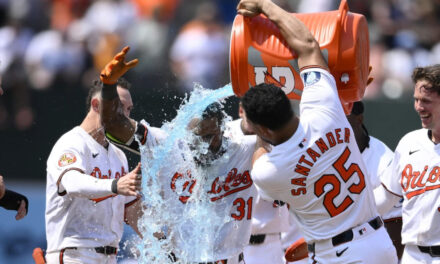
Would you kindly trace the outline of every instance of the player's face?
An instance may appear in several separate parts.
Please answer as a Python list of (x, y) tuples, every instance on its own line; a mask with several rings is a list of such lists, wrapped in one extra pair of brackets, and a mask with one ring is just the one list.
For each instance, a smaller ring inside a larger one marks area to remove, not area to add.
[(218, 125), (218, 120), (215, 118), (211, 118), (200, 121), (200, 122), (197, 127), (194, 131), (194, 133), (197, 137), (199, 139), (204, 142), (209, 144), (209, 146), (208, 150), (213, 153), (215, 153), (220, 149), (222, 142), (222, 133), (219, 123)]
[(417, 113), (419, 114), (423, 128), (433, 130), (433, 132), (440, 132), (440, 96), (436, 92), (430, 91), (424, 88), (431, 88), (431, 84), (425, 80), (420, 80), (415, 84), (414, 95), (414, 106)]
[(199, 149), (202, 144), (208, 144), (208, 151), (205, 153), (200, 153), (195, 157), (196, 161), (202, 164), (207, 164), (216, 159), (218, 156), (222, 144), (223, 132), (217, 119), (218, 118), (209, 118), (201, 121), (197, 119), (193, 120), (188, 127), (193, 131), (195, 137), (193, 143), (192, 141), (190, 145), (191, 149), (195, 150)]
[(132, 109), (133, 109), (133, 104), (130, 92), (126, 89), (124, 89), (118, 86), (117, 89), (118, 94), (120, 99), (123, 106), (124, 115), (127, 117), (129, 117)]

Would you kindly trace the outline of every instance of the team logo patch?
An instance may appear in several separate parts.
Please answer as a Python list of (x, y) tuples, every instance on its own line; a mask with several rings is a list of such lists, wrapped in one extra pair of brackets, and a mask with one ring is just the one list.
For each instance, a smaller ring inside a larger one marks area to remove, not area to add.
[(308, 72), (303, 75), (303, 81), (305, 86), (309, 86), (314, 84), (318, 82), (319, 81), (321, 76), (320, 72)]
[(72, 153), (68, 152), (69, 153), (64, 153), (60, 158), (58, 162), (58, 166), (62, 167), (65, 166), (75, 163), (77, 159), (76, 160), (76, 156)]

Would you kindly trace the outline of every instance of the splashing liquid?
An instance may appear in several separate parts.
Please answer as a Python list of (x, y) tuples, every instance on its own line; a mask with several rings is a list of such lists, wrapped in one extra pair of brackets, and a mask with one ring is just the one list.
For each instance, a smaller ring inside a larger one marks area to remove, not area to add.
[[(142, 176), (143, 174), (142, 190), (144, 201), (144, 213), (139, 225), (140, 230), (143, 235), (142, 244), (138, 246), (141, 254), (138, 260), (141, 264), (160, 263), (190, 263), (196, 261), (208, 261), (210, 257), (214, 255), (216, 244), (215, 239), (223, 223), (231, 221), (228, 206), (212, 202), (208, 196), (208, 191), (212, 186), (207, 186), (206, 181), (210, 175), (217, 175), (215, 166), (202, 167), (197, 165), (194, 160), (194, 156), (206, 153), (208, 144), (201, 144), (196, 150), (197, 154), (185, 144), (192, 141), (194, 137), (193, 133), (187, 129), (188, 124), (193, 118), (200, 117), (205, 109), (212, 103), (233, 95), (232, 86), (229, 84), (217, 90), (208, 90), (201, 87), (195, 87), (189, 98), (184, 101), (179, 110), (177, 115), (171, 122), (163, 124), (161, 128), (166, 137), (153, 147), (141, 146)], [(228, 156), (224, 155), (218, 159), (227, 162)], [(178, 256), (177, 260), (172, 259), (174, 254)], [(224, 139), (223, 144), (228, 144)]]

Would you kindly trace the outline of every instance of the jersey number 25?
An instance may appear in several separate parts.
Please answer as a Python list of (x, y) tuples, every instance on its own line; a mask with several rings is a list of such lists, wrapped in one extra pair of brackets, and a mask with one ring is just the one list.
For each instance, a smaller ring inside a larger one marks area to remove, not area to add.
[[(353, 183), (348, 187), (348, 191), (353, 194), (360, 194), (364, 190), (365, 186), (365, 180), (364, 175), (357, 163), (352, 163), (347, 169), (345, 166), (346, 161), (348, 160), (351, 153), (348, 146), (341, 155), (333, 164), (333, 166), (340, 176), (338, 177), (334, 174), (329, 174), (323, 175), (320, 179), (315, 182), (314, 194), (318, 197), (322, 196), (325, 193), (324, 198), (323, 204), (326, 209), (330, 215), (332, 217), (336, 216), (346, 210), (353, 202), (352, 198), (347, 195), (339, 205), (335, 205), (334, 201), (335, 197), (341, 193), (341, 177), (344, 182), (347, 182), (352, 176), (356, 174), (359, 178), (359, 182), (357, 184)], [(331, 185), (333, 187), (330, 191), (326, 192), (326, 194), (324, 189), (327, 184)]]

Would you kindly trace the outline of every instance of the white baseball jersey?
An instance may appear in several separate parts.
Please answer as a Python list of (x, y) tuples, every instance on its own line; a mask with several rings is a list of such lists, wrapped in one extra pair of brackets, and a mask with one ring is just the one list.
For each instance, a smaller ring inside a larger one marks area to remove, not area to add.
[(301, 71), (301, 76), (304, 82), (304, 89), (300, 104), (300, 121), (296, 132), (285, 142), (273, 147), (271, 152), (261, 156), (254, 164), (252, 171), (252, 176), (263, 198), (270, 197), (270, 200), (280, 200), (288, 203), (304, 235), (307, 242), (330, 238), (354, 226), (364, 223), (378, 215), (370, 184), (366, 178), (366, 170), (351, 127), (347, 120), (337, 94), (335, 80), (329, 72), (316, 68)]
[[(179, 217), (171, 226), (175, 247), (173, 251), (177, 257), (182, 256), (187, 260), (194, 262), (216, 261), (238, 256), (249, 242), (253, 209), (257, 192), (250, 175), (251, 161), (255, 146), (256, 136), (246, 136), (237, 141), (230, 136), (228, 142), (224, 142), (227, 151), (209, 166), (199, 170), (206, 176), (206, 181), (202, 187), (208, 200), (209, 205), (203, 221), (210, 221), (210, 230), (199, 230), (196, 222), (201, 219), (185, 219), (181, 215), (186, 215), (197, 206), (189, 198), (193, 192), (195, 180), (181, 156), (177, 148), (170, 153), (173, 166), (164, 166), (159, 173), (164, 191), (165, 199), (173, 203), (171, 214)], [(148, 127), (146, 144), (163, 140), (163, 136), (154, 128)], [(210, 246), (209, 243), (195, 245), (187, 241), (199, 241), (203, 238), (198, 236), (210, 236), (208, 241), (214, 241)], [(196, 217), (202, 213), (197, 211)]]
[[(273, 202), (264, 200), (258, 194), (255, 198), (255, 205), (253, 209), (252, 216), (252, 227), (251, 234), (265, 234), (287, 232), (289, 229), (289, 214), (287, 206), (278, 206)], [(232, 136), (238, 138), (243, 137), (244, 135), (241, 128), (241, 123), (242, 119), (237, 119), (226, 124), (226, 129), (225, 136)]]
[(419, 129), (405, 135), (400, 141), (396, 148), (392, 164), (385, 172), (382, 178), (382, 182), (388, 190), (404, 198), (402, 210), (403, 225), (402, 228), (402, 244), (406, 244), (424, 246), (429, 246), (440, 245), (440, 229), (437, 227), (440, 222), (440, 177), (440, 144), (435, 144), (430, 140), (427, 129)]
[[(384, 172), (387, 167), (391, 164), (393, 157), (393, 152), (381, 141), (374, 137), (370, 136), (369, 147), (365, 148), (362, 154), (363, 160), (367, 168), (370, 180), (374, 189), (381, 185), (381, 181), (380, 177)], [(390, 219), (402, 216), (402, 202), (398, 202), (390, 211), (383, 215), (383, 219)]]
[(119, 178), (126, 174), (128, 169), (126, 157), (123, 152), (110, 143), (107, 150), (92, 138), (88, 133), (78, 126), (63, 135), (57, 142), (53, 148), (47, 162), (46, 212), (46, 224), (47, 252), (55, 252), (67, 247), (93, 247), (110, 246), (117, 247), (123, 232), (124, 204), (135, 198), (118, 195), (112, 195), (92, 200), (86, 197), (73, 196), (68, 193), (59, 191), (58, 184), (63, 174), (69, 170), (76, 170), (100, 179), (108, 179)]

